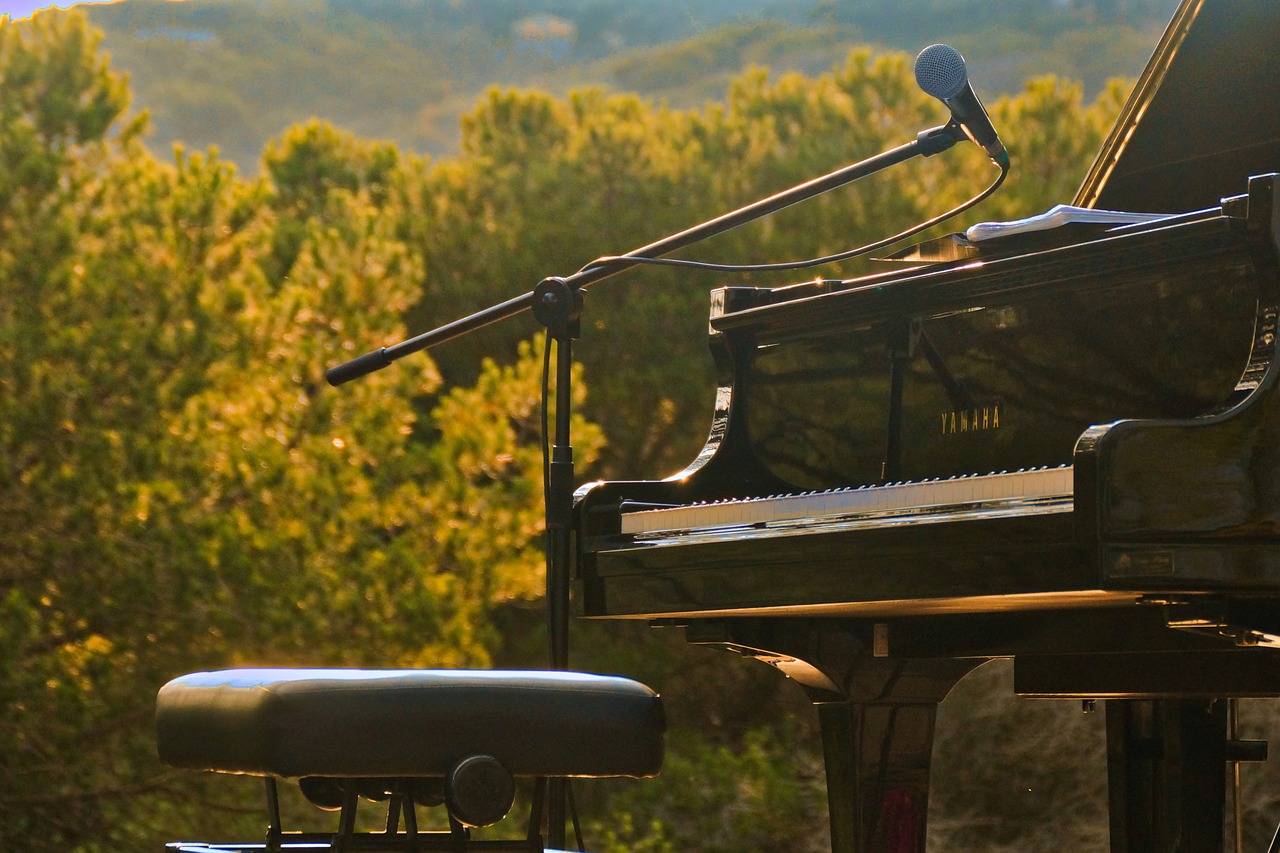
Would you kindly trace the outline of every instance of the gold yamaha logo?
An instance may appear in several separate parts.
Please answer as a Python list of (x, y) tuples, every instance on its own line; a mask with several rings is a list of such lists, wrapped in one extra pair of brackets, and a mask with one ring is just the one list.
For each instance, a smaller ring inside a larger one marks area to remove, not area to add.
[(946, 412), (941, 415), (942, 434), (946, 435), (996, 430), (1000, 428), (1000, 403)]

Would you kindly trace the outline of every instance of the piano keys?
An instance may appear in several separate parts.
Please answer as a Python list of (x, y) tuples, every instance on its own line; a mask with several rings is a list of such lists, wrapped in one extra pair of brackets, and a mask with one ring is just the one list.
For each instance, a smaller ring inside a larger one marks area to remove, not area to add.
[(1072, 511), (1072, 468), (1066, 465), (1053, 468), (956, 477), (736, 500), (715, 501), (682, 506), (632, 508), (622, 504), (621, 533), (637, 534), (636, 542), (697, 535), (703, 531), (713, 536), (785, 535), (799, 531), (811, 531), (817, 526), (919, 524), (937, 520), (987, 516), (1004, 513), (1028, 514)]

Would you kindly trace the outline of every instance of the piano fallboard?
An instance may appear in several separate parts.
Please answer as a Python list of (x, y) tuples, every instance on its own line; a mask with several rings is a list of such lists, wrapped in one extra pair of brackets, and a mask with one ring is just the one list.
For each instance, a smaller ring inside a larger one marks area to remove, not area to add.
[(1084, 546), (1078, 541), (1071, 513), (950, 519), (917, 526), (856, 526), (838, 523), (814, 524), (804, 535), (789, 531), (777, 536), (691, 535), (638, 540), (623, 536), (604, 536), (584, 544), (593, 552), (594, 582), (583, 587), (583, 615), (634, 618), (767, 615), (782, 616), (865, 616), (1136, 605), (1172, 595), (1227, 593), (1265, 595), (1280, 589), (1280, 550), (1268, 541), (1196, 542)]
[(605, 536), (585, 544), (595, 552), (594, 569), (599, 597), (584, 599), (587, 614), (654, 618), (714, 613), (793, 615), (850, 614), (884, 606), (899, 610), (909, 602), (930, 602), (937, 607), (978, 606), (977, 600), (1022, 594), (1045, 602), (1048, 597), (1069, 598), (1090, 589), (1090, 598), (1101, 598), (1096, 570), (1076, 543), (1070, 514), (965, 521), (951, 520), (911, 528), (870, 526), (851, 529), (838, 523), (813, 526), (801, 542), (791, 535), (764, 537), (671, 537), (657, 541)]

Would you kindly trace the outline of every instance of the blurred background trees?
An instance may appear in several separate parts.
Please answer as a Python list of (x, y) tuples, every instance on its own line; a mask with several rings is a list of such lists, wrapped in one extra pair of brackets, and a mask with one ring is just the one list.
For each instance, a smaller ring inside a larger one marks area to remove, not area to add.
[[(902, 142), (946, 116), (913, 85), (906, 55), (859, 48), (821, 75), (740, 73), (718, 102), (686, 110), (595, 88), (564, 95), (493, 89), (462, 119), (458, 153), (431, 160), (312, 119), (277, 132), (249, 174), (207, 149), (156, 157), (143, 144), (150, 118), (129, 111), (129, 85), (103, 56), (100, 34), (78, 14), (45, 13), (0, 27), (0, 848), (29, 851), (141, 850), (175, 837), (255, 836), (257, 786), (164, 771), (155, 761), (150, 721), (156, 688), (181, 672), (246, 664), (395, 666), (538, 665), (542, 659), (539, 350), (530, 322), (508, 322), (335, 391), (323, 383), (324, 367), (527, 290), (543, 276), (570, 272), (598, 255), (617, 253)], [(673, 727), (669, 768), (660, 783), (606, 783), (581, 792), (595, 850), (819, 850), (826, 844), (824, 791), (813, 718), (800, 693), (767, 668), (685, 645), (678, 635), (632, 625), (575, 624), (574, 666), (639, 676), (665, 693)], [(1016, 701), (998, 663), (969, 679), (942, 711), (933, 831), (941, 847), (1047, 849), (1091, 844), (1105, 823), (1100, 717), (1082, 717), (1075, 706)], [(591, 290), (580, 356), (576, 452), (582, 477), (663, 477), (690, 460), (704, 441), (713, 395), (705, 337), (708, 290), (727, 278), (651, 269)], [(712, 261), (764, 261), (823, 255), (895, 232), (976, 192), (993, 177), (985, 159), (971, 147), (912, 164), (685, 252)], [(1119, 83), (1086, 98), (1081, 84), (1044, 76), (991, 106), (1018, 165), (1006, 188), (969, 219), (1023, 216), (1070, 197), (1124, 97)], [(1277, 806), (1259, 776), (1255, 834)], [(742, 276), (731, 284), (782, 285), (794, 277)], [(867, 262), (822, 272), (857, 274)]]
[(732, 0), (648, 0), (643, 4), (601, 0), (378, 0), (196, 0), (130, 0), (86, 8), (117, 68), (130, 72), (133, 89), (154, 116), (153, 150), (166, 158), (173, 139), (201, 149), (213, 144), (245, 171), (255, 170), (264, 142), (286, 126), (321, 115), (364, 137), (393, 140), (404, 150), (441, 156), (456, 152), (460, 140), (458, 120), (492, 84), (536, 88), (563, 97), (585, 85), (604, 85), (684, 109), (722, 99), (732, 80), (751, 64), (816, 76), (841, 63), (852, 44), (913, 54), (931, 42), (944, 41), (964, 52), (984, 95), (1017, 94), (1028, 77), (1052, 73), (1081, 81), (1090, 100), (1114, 77), (1137, 75), (1178, 0), (1007, 0), (997, 5), (974, 0)]

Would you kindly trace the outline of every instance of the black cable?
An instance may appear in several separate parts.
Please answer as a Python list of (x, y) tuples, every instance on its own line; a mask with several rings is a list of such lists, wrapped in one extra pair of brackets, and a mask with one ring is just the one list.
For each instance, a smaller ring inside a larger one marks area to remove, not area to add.
[(545, 334), (542, 371), (541, 394), (540, 440), (543, 465), (544, 506), (550, 495), (550, 461), (549, 416), (551, 358), (552, 336), (548, 330)]
[(853, 249), (830, 255), (799, 261), (759, 264), (721, 264), (669, 258), (626, 256), (606, 256), (598, 258), (585, 265), (579, 272), (623, 262), (630, 264), (636, 263), (726, 272), (762, 272), (806, 269), (850, 259), (879, 249), (919, 233), (961, 213), (986, 199), (1002, 185), (1009, 171), (1008, 165), (1000, 165), (1000, 175), (983, 191), (952, 209), (887, 238)]
[(579, 853), (585, 853), (586, 848), (580, 823), (572, 786), (572, 779), (565, 779), (565, 787), (571, 820)]
[[(549, 417), (551, 360), (552, 337), (549, 331), (545, 331), (541, 388), (540, 436), (544, 501), (544, 512), (549, 508), (551, 499)], [(545, 579), (548, 605), (547, 611), (548, 619), (547, 624), (549, 663), (555, 667), (555, 643), (556, 629), (552, 622), (553, 609), (549, 604), (551, 597), (551, 576), (549, 570)], [(549, 567), (551, 562), (551, 530), (549, 526), (544, 532), (544, 565)]]

